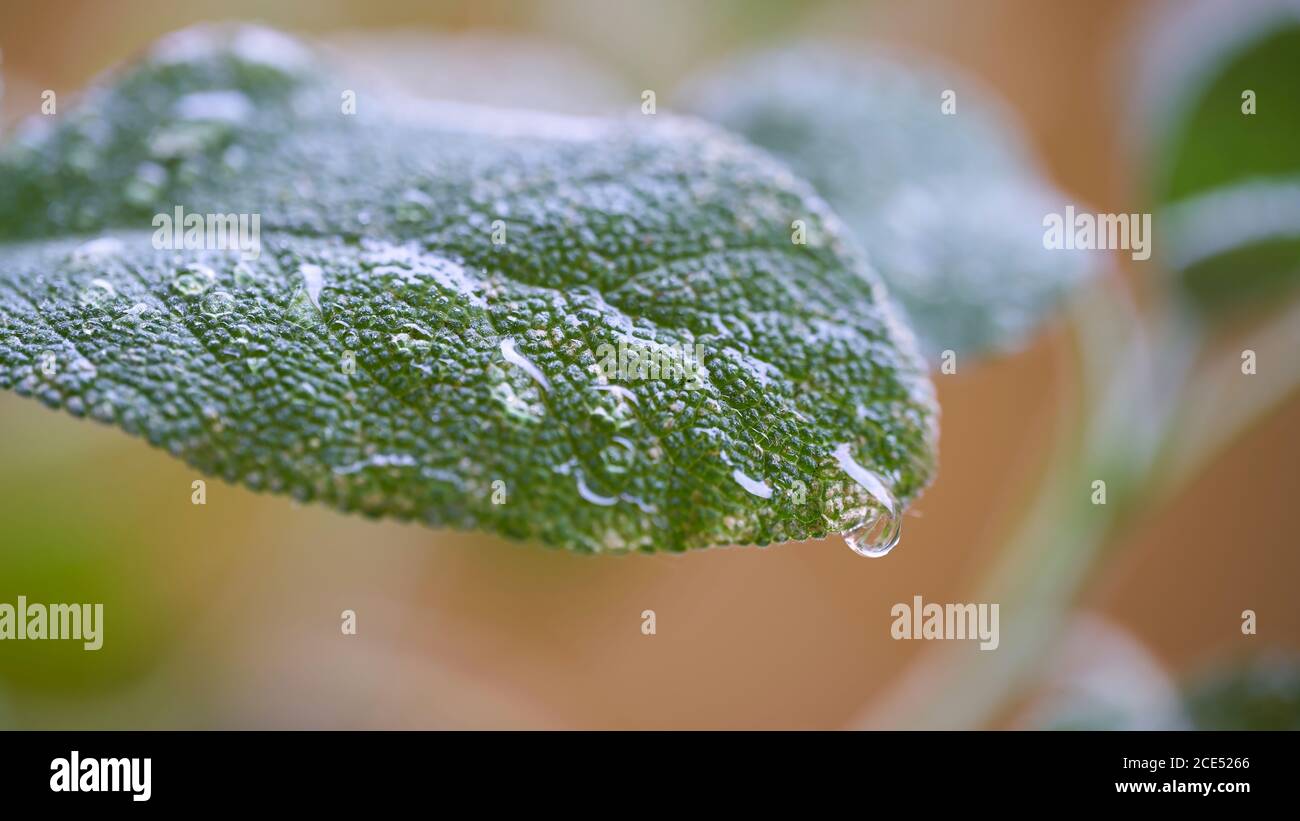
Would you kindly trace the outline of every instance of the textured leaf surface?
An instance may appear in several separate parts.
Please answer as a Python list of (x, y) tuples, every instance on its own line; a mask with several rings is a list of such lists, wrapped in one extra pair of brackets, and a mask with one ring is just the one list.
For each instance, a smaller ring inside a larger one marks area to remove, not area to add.
[[(1062, 210), (1066, 200), (1040, 181), (1022, 141), (1008, 126), (1010, 114), (959, 72), (914, 66), (884, 57), (862, 58), (825, 43), (811, 43), (740, 58), (694, 79), (679, 98), (686, 109), (742, 134), (775, 154), (810, 181), (854, 231), (893, 295), (902, 303), (930, 355), (949, 348), (965, 354), (1016, 347), (1091, 268), (1086, 255), (1043, 248), (1043, 215)], [(955, 114), (942, 113), (943, 94), (954, 90)]]
[[(931, 476), (936, 407), (910, 336), (883, 301), (877, 281), (812, 189), (757, 152), (713, 128), (661, 116), (602, 121), (495, 112), (459, 106), (399, 106), (384, 114), (367, 99), (353, 116), (340, 114), (340, 93), (300, 45), (261, 29), (238, 28), (179, 32), (50, 126), (48, 117), (9, 142), (0, 161), (0, 384), (55, 406), (122, 426), (202, 469), (251, 486), (365, 512), (496, 532), (582, 550), (665, 550), (815, 537), (850, 527), (875, 502), (859, 480), (869, 470), (904, 502), (919, 493)], [(244, 261), (237, 250), (155, 250), (150, 219), (179, 205), (188, 213), (258, 213), (262, 254)], [(622, 342), (626, 351), (682, 345), (703, 352), (703, 369), (685, 379), (605, 373), (599, 352)], [(808, 245), (792, 244), (789, 225), (798, 218), (810, 225)]]

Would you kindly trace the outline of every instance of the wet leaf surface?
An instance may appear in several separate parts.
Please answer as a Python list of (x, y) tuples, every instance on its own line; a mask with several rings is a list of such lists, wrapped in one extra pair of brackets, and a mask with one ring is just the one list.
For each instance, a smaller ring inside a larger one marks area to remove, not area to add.
[[(77, 108), (25, 127), (0, 155), (0, 385), (78, 415), (112, 423), (228, 481), (355, 511), (491, 532), (584, 551), (665, 550), (809, 538), (858, 528), (891, 492), (901, 506), (920, 492), (933, 474), (936, 407), (911, 335), (883, 300), (875, 276), (812, 188), (760, 153), (713, 127), (663, 116), (608, 120), (491, 111), (460, 105), (360, 105), (355, 115), (342, 113), (341, 90), (309, 50), (273, 31), (239, 27), (185, 30), (164, 39), (143, 62), (111, 77)], [(259, 254), (243, 247), (167, 249), (158, 217), (230, 214), (258, 219)], [(808, 244), (790, 241), (795, 219), (808, 224)]]

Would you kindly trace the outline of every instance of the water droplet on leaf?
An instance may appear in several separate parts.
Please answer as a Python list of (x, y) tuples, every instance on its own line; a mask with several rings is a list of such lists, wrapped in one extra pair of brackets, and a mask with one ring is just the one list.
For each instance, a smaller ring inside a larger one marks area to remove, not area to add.
[(195, 263), (178, 268), (173, 286), (177, 291), (187, 296), (197, 296), (203, 293), (215, 283), (216, 275), (213, 269), (205, 265)]
[(849, 547), (857, 554), (873, 558), (887, 555), (897, 544), (901, 535), (901, 512), (897, 503), (884, 481), (874, 473), (861, 465), (852, 457), (850, 446), (846, 443), (837, 448), (833, 454), (843, 471), (865, 491), (869, 498), (867, 504), (846, 513), (842, 534)]
[(91, 281), (90, 285), (79, 294), (79, 302), (82, 306), (101, 308), (115, 300), (117, 296), (116, 290), (110, 282), (101, 278), (96, 278)]
[(500, 350), (507, 361), (521, 368), (545, 390), (549, 391), (551, 387), (548, 379), (538, 366), (525, 356), (517, 351), (515, 341), (511, 338), (504, 338), (500, 344)]
[(753, 479), (738, 469), (734, 469), (732, 473), (732, 478), (748, 492), (755, 496), (765, 499), (771, 498), (772, 494), (772, 489), (765, 481)]

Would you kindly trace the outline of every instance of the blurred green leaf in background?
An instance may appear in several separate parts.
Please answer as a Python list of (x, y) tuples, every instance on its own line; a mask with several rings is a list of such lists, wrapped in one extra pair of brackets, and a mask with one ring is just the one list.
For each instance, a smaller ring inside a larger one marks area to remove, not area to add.
[(1300, 276), (1300, 81), (1300, 8), (1292, 3), (1264, 2), (1255, 4), (1191, 3), (1156, 33), (1146, 62), (1148, 74), (1138, 102), (1150, 159), (1150, 194), (1157, 211), (1158, 253), (1177, 272), (1186, 294), (1204, 314), (1229, 315), (1236, 309), (1285, 296)]

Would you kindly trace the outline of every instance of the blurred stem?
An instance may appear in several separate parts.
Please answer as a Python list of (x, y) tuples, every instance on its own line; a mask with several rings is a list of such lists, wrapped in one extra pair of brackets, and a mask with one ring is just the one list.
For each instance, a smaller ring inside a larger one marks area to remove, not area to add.
[[(1248, 392), (1232, 389), (1227, 380), (1242, 378), (1239, 355), (1196, 375), (1192, 369), (1207, 337), (1199, 323), (1181, 310), (1164, 310), (1143, 324), (1126, 291), (1113, 280), (1103, 281), (1083, 294), (1071, 311), (1084, 388), (1082, 413), (1058, 429), (1049, 470), (1037, 496), (982, 586), (980, 600), (1000, 603), (1002, 643), (996, 651), (982, 653), (974, 643), (945, 644), (930, 650), (864, 717), (865, 726), (892, 728), (970, 728), (985, 725), (1030, 683), (1037, 667), (1051, 651), (1093, 562), (1124, 518), (1167, 496), (1210, 461), (1217, 452), (1300, 384), (1300, 365), (1292, 354), (1300, 345), (1300, 305), (1255, 336), (1254, 349), (1275, 370)], [(1106, 481), (1107, 505), (1092, 504), (1093, 480)]]
[[(1300, 300), (1296, 300), (1249, 336), (1246, 346), (1216, 356), (1190, 385), (1162, 460), (1155, 492), (1160, 499), (1168, 496), (1193, 477), (1224, 448), (1285, 400), (1300, 383)], [(1241, 354), (1246, 348), (1255, 351), (1259, 373), (1250, 375), (1243, 373)]]

